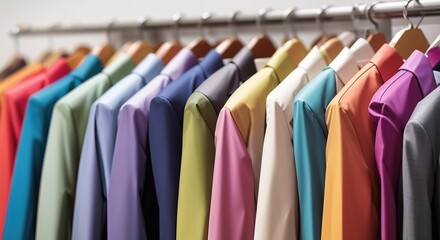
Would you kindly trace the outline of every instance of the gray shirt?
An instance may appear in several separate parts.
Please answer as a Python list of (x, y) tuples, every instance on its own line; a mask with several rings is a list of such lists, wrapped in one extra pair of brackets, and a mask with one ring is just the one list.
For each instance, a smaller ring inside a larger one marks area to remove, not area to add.
[(439, 165), (440, 147), (440, 88), (437, 88), (430, 94), (421, 101), (418, 104), (405, 128), (404, 137), (402, 171), (402, 180), (403, 202), (402, 206), (403, 214), (403, 230), (402, 228), (403, 239), (440, 239), (440, 169)]

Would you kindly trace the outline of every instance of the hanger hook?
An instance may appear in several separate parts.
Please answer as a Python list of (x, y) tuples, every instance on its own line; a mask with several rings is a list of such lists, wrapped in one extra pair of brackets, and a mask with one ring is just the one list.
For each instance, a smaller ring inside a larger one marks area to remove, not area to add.
[(179, 26), (181, 21), (183, 17), (184, 16), (180, 13), (175, 13), (172, 17), (174, 23), (174, 27), (173, 32), (174, 41), (179, 42), (180, 42)]
[(203, 12), (199, 21), (198, 27), (199, 29), (201, 38), (205, 39), (206, 37), (203, 27), (203, 25), (210, 17), (211, 19), (211, 13), (209, 12)]
[(325, 31), (323, 26), (322, 19), (323, 18), (325, 14), (327, 9), (331, 7), (331, 5), (325, 5), (327, 4), (323, 5), (319, 8), (315, 19), (318, 26), (320, 30), (320, 31), (323, 35), (326, 34), (326, 31)]
[(240, 15), (240, 11), (236, 10), (238, 11), (234, 11), (230, 18), (228, 20), (228, 24), (231, 30), (232, 35), (234, 38), (238, 38), (238, 36), (236, 27), (237, 17), (239, 13)]
[(374, 6), (380, 3), (383, 3), (380, 1), (374, 1), (366, 7), (366, 11), (367, 17), (371, 24), (373, 24), (376, 32), (379, 32), (379, 25), (377, 21), (375, 21), (372, 14), (373, 14), (373, 10)]
[(264, 25), (266, 18), (265, 20), (266, 14), (272, 9), (268, 8), (263, 8), (259, 10), (256, 20), (257, 26), (261, 33), (261, 34), (266, 35), (266, 29)]
[(352, 24), (353, 31), (357, 37), (358, 35), (359, 37), (359, 32), (357, 27), (357, 23), (359, 10), (359, 3), (354, 3), (352, 9), (352, 16), (351, 14)]
[(403, 17), (409, 22), (409, 27), (412, 28), (418, 28), (422, 21), (423, 21), (424, 17), (423, 13), (422, 16), (420, 20), (415, 27), (413, 23), (409, 18), (408, 13), (408, 7), (411, 2), (414, 2), (421, 7), (423, 7), (419, 0), (408, 0), (404, 7), (403, 13)]
[(149, 17), (145, 16), (140, 16), (138, 19), (139, 24), (138, 33), (139, 35), (138, 37), (141, 41), (143, 38), (143, 30), (149, 20), (150, 20)]
[(48, 34), (48, 42), (49, 48), (50, 50), (54, 50), (54, 40), (53, 33), (60, 28), (60, 24), (58, 23), (56, 23), (49, 27), (50, 30)]
[(114, 46), (113, 38), (112, 33), (113, 28), (116, 22), (116, 20), (112, 19), (107, 26), (106, 34), (107, 36), (107, 40), (109, 43), (109, 44)]
[(17, 25), (11, 29), (11, 32), (13, 36), (14, 51), (15, 55), (19, 55), (20, 53), (20, 45), (19, 38), (21, 31), (21, 27)]
[[(294, 8), (289, 8), (285, 10), (283, 21), (283, 22), (285, 26), (285, 35), (286, 39), (289, 39), (290, 37), (290, 31), (292, 31), (293, 35), (293, 37), (297, 37), (297, 31), (295, 21), (295, 13), (297, 9), (298, 8), (292, 7)], [(293, 25), (293, 29), (292, 27)]]

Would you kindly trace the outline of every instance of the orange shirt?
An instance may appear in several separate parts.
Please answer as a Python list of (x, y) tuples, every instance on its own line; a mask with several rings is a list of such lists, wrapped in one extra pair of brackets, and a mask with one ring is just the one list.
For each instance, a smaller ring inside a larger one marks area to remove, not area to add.
[(326, 148), (326, 171), (323, 216), (322, 233), (321, 239), (380, 239), (380, 191), (379, 178), (374, 155), (375, 144), (374, 139), (374, 132), (368, 110), (371, 98), (381, 85), (395, 74), (404, 62), (396, 50), (385, 43), (368, 64), (363, 67), (345, 86), (330, 103), (326, 111), (326, 122), (328, 129), (328, 140)]

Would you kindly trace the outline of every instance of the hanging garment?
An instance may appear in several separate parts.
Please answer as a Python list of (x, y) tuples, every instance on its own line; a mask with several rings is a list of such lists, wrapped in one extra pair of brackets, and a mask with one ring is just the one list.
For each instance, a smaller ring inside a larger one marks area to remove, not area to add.
[(321, 239), (380, 239), (380, 225), (379, 221), (380, 201), (379, 179), (377, 175), (377, 167), (374, 158), (374, 131), (368, 112), (368, 105), (373, 95), (382, 84), (395, 74), (403, 62), (396, 50), (385, 43), (368, 64), (361, 69), (331, 101), (326, 111), (326, 122), (328, 129), (328, 138), (326, 150), (326, 169), (323, 214), (322, 233)]
[[(258, 199), (256, 212), (255, 235), (254, 239), (258, 240), (263, 239), (297, 239), (298, 235), (298, 202), (296, 178), (293, 155), (292, 136), (292, 111), (293, 99), (299, 90), (304, 86), (327, 65), (325, 57), (328, 54), (322, 54), (318, 47), (314, 47), (290, 74), (267, 96), (266, 103), (266, 129), (264, 137), (264, 142), (262, 150), (260, 181), (256, 180), (256, 191), (258, 191)], [(341, 50), (344, 47), (339, 42)]]
[[(402, 239), (414, 240), (423, 239), (440, 239), (440, 168), (439, 164), (440, 148), (440, 130), (439, 126), (440, 118), (440, 88), (437, 88), (418, 103), (407, 124), (404, 131), (403, 142), (402, 178), (403, 204), (403, 218)], [(440, 85), (440, 73), (435, 72), (437, 85)]]
[[(33, 76), (37, 75), (46, 71), (43, 65), (39, 63), (32, 63), (6, 78), (0, 82), (0, 116), (1, 118), (2, 111), (1, 107), (3, 99), (3, 94), (9, 89), (21, 83), (22, 82), (27, 80)], [(4, 226), (0, 226), (0, 230), (2, 227)]]
[(107, 196), (117, 128), (117, 117), (121, 106), (132, 96), (156, 76), (158, 75), (164, 66), (160, 58), (153, 54), (149, 54), (132, 72), (132, 73), (117, 83), (98, 99), (91, 107), (78, 170), (75, 200), (73, 228), (72, 239), (107, 239)]
[(199, 85), (215, 72), (223, 66), (222, 56), (212, 49), (208, 54), (205, 55), (202, 61), (191, 69), (176, 81), (171, 84), (152, 100), (151, 105), (151, 111), (152, 113), (149, 117), (149, 140), (151, 155), (151, 161), (155, 186), (159, 209), (159, 215), (160, 239), (167, 240), (176, 240), (177, 203), (179, 184), (181, 155), (182, 151), (182, 138), (183, 114), (185, 105), (189, 97)]
[[(403, 138), (404, 128), (418, 102), (436, 88), (436, 82), (431, 68), (438, 64), (440, 59), (440, 48), (430, 50), (427, 57), (416, 49), (400, 68), (398, 72), (388, 81), (382, 85), (374, 95), (369, 106), (369, 111), (375, 132), (375, 156), (378, 172), (380, 179), (380, 207), (381, 239), (386, 240), (393, 240), (397, 239), (396, 232), (402, 228), (396, 225), (401, 222), (401, 213), (397, 212), (397, 200), (402, 197), (399, 194), (399, 183), (401, 175), (401, 169)], [(430, 60), (435, 60), (435, 65), (431, 66)]]
[(264, 68), (259, 71), (237, 89), (220, 112), (216, 127), (215, 137), (216, 141), (216, 147), (209, 223), (208, 238), (212, 240), (217, 239), (252, 239), (253, 235), (255, 219), (255, 201), (256, 197), (255, 184), (258, 183), (259, 167), (263, 145), (265, 122), (265, 103), (267, 95), (294, 69), (307, 53), (306, 49), (297, 52), (292, 57), (281, 47), (275, 53)]
[(78, 67), (67, 76), (53, 84), (38, 92), (30, 97), (26, 110), (21, 136), (17, 151), (13, 175), (5, 224), (5, 230), (3, 234), (3, 239), (34, 239), (36, 219), (36, 212), (40, 179), (47, 136), (53, 108), (56, 102), (71, 90), (78, 86), (83, 82), (101, 71), (103, 67), (98, 57), (94, 55), (88, 55)]
[(3, 69), (0, 73), (0, 81), (6, 78), (12, 74), (16, 72), (26, 66), (27, 64), (26, 60), (20, 57), (18, 59), (14, 59), (13, 62), (9, 63), (9, 65)]
[(38, 204), (36, 232), (36, 239), (46, 240), (57, 239), (71, 239), (71, 234), (77, 170), (90, 107), (94, 101), (113, 85), (128, 74), (134, 67), (134, 63), (128, 54), (120, 53), (118, 57), (99, 74), (96, 75), (69, 93), (57, 102), (53, 111), (42, 172)]
[[(319, 240), (321, 237), (322, 210), (324, 197), (325, 161), (325, 153), (328, 131), (325, 122), (325, 111), (329, 103), (340, 89), (360, 70), (364, 61), (369, 59), (375, 54), (367, 40), (360, 38), (353, 45), (350, 49), (344, 48), (338, 56), (332, 61), (330, 65), (314, 78), (296, 95), (293, 108), (293, 141), (295, 144), (294, 152), (298, 189), (300, 230), (299, 239), (308, 239)], [(282, 182), (280, 186), (284, 186), (285, 182)]]
[[(59, 79), (70, 72), (70, 67), (65, 59), (60, 59), (46, 71), (36, 75), (13, 87), (6, 90), (1, 97), (1, 105), (2, 113), (0, 117), (0, 181), (1, 185), (0, 190), (0, 213), (0, 229), (3, 228), (5, 219), (12, 175), (14, 166), (16, 152), (27, 102), (30, 96), (37, 91)], [(1, 230), (0, 234), (4, 234)]]
[(183, 48), (165, 67), (162, 72), (132, 97), (121, 107), (118, 117), (118, 127), (116, 137), (109, 188), (108, 199), (108, 238), (117, 240), (122, 239), (159, 239), (158, 208), (151, 167), (150, 156), (150, 147), (148, 143), (148, 121), (151, 100), (164, 88), (169, 84), (183, 75), (183, 74), (197, 63), (197, 58), (189, 49)]
[(199, 86), (186, 102), (183, 125), (182, 156), (180, 174), (178, 202), (176, 240), (195, 239), (207, 239), (208, 235), (208, 224), (212, 182), (212, 176), (214, 164), (215, 152), (214, 133), (218, 114), (229, 97), (239, 86), (256, 72), (253, 53), (247, 48), (243, 48), (229, 63), (215, 73)]

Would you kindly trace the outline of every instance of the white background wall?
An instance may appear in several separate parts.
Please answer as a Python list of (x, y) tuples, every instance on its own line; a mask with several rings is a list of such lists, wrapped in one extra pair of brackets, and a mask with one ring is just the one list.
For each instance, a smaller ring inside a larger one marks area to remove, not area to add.
[[(13, 39), (7, 34), (14, 24), (29, 24), (37, 26), (45, 26), (57, 23), (68, 25), (70, 24), (105, 23), (112, 19), (132, 22), (137, 20), (139, 16), (146, 15), (154, 19), (167, 19), (177, 12), (181, 12), (189, 16), (199, 16), (206, 10), (222, 16), (231, 14), (235, 9), (245, 13), (257, 13), (260, 8), (267, 7), (274, 9), (284, 9), (295, 6), (303, 8), (318, 7), (325, 3), (336, 6), (343, 5), (351, 5), (355, 3), (369, 3), (369, 0), (332, 0), (331, 2), (322, 0), (201, 0), (69, 0), (0, 0), (0, 67), (13, 55)], [(54, 48), (72, 49), (79, 43), (86, 43), (92, 46), (106, 42), (105, 34), (83, 34), (79, 35), (65, 35), (53, 37)], [(42, 52), (49, 47), (48, 38), (44, 36), (20, 37), (20, 51), (30, 59), (36, 59)], [(422, 27), (428, 29), (427, 33), (429, 40), (433, 40), (440, 32), (440, 17), (424, 20)], [(320, 33), (314, 24), (299, 25), (299, 34), (306, 43)], [(240, 35), (245, 42), (258, 32), (254, 30)], [(281, 40), (281, 29), (272, 33), (273, 38), (278, 44)], [(393, 21), (393, 28), (394, 32), (403, 26), (403, 20)], [(198, 32), (194, 31), (193, 36), (185, 38), (185, 43), (196, 36)], [(341, 26), (350, 27), (348, 23), (337, 26), (338, 31), (342, 31)], [(210, 34), (210, 39), (221, 38), (221, 36)], [(330, 24), (326, 24), (326, 28), (337, 27)]]

